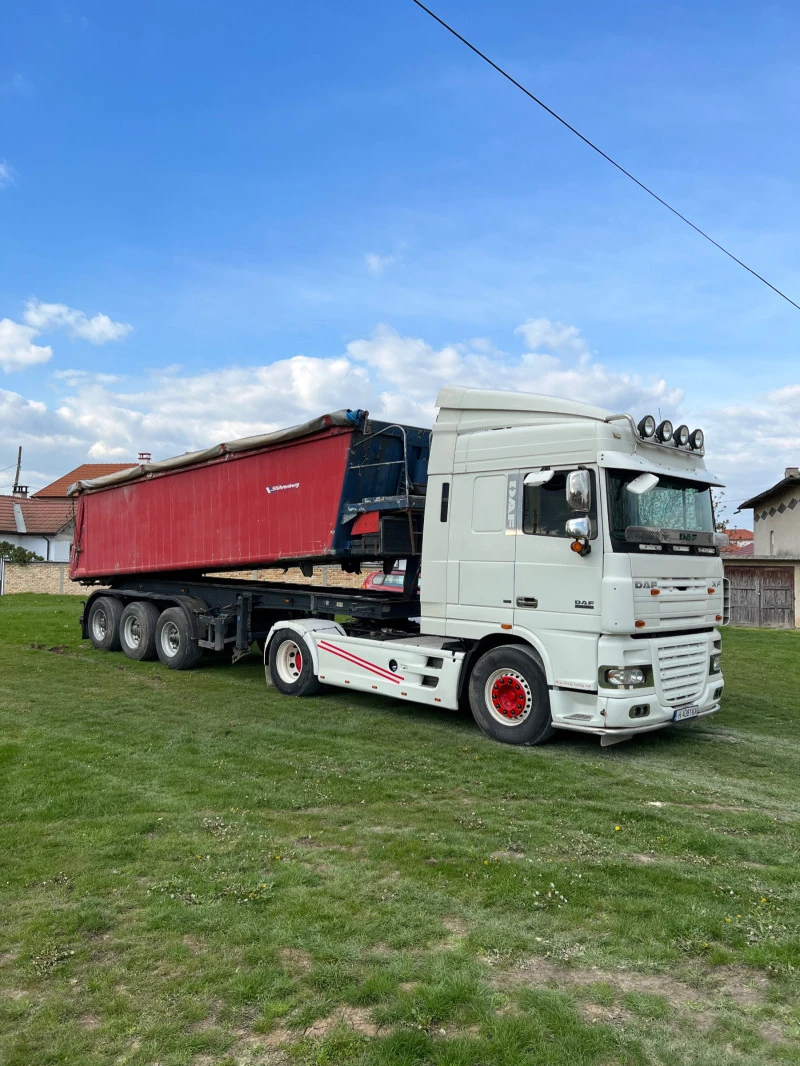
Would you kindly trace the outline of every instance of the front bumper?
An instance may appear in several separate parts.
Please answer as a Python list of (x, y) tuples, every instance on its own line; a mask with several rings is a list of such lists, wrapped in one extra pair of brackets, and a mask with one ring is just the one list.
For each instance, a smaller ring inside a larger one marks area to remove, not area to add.
[[(601, 690), (598, 695), (560, 690), (551, 690), (552, 723), (553, 727), (601, 736), (601, 744), (605, 746), (629, 739), (634, 736), (675, 725), (674, 715), (677, 708), (661, 703), (654, 687), (644, 689), (626, 690), (618, 694), (609, 694), (608, 690)], [(699, 708), (697, 716), (683, 721), (692, 722), (715, 713), (719, 710), (724, 681), (722, 673), (709, 676), (702, 693), (690, 704)], [(649, 705), (649, 714), (645, 717), (631, 717), (632, 708)]]

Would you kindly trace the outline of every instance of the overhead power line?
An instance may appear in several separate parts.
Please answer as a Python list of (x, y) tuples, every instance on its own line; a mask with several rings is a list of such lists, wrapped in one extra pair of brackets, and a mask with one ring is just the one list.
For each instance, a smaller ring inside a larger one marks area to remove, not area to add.
[(723, 246), (671, 205), (557, 113), (439, 16), (419, 0), (412, 0), (412, 2), (535, 103), (645, 192), (737, 264), (798, 310), (800, 305)]

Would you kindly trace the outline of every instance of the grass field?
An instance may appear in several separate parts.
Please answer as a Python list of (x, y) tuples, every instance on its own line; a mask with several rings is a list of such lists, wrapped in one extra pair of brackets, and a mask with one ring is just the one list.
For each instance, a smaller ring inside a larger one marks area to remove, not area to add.
[(266, 688), (256, 656), (233, 667), (210, 660), (188, 674), (97, 652), (79, 641), (75, 599), (19, 595), (0, 599), (0, 1058), (3, 1066), (338, 1064), (469, 1066), (800, 1063), (800, 706), (800, 632), (725, 631), (723, 665), (728, 686), (720, 715), (606, 750), (595, 740), (563, 735), (539, 749), (513, 749), (487, 741), (468, 718), (349, 693), (293, 701)]

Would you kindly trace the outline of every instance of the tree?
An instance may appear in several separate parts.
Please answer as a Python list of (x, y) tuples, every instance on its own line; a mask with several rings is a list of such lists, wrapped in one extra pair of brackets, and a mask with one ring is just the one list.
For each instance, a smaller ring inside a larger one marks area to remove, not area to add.
[(725, 532), (729, 528), (730, 520), (726, 514), (727, 508), (725, 501), (725, 494), (723, 490), (712, 490), (711, 491), (715, 530), (718, 532)]
[(0, 541), (0, 558), (9, 562), (22, 565), (26, 565), (31, 562), (44, 561), (42, 556), (32, 551), (30, 551), (20, 546), (16, 546), (6, 540)]

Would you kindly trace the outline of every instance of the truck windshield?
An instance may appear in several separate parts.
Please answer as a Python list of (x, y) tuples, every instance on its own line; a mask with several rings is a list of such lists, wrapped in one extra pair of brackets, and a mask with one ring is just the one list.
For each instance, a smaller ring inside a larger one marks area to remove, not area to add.
[[(633, 534), (634, 529), (660, 531), (662, 541), (675, 540), (669, 534), (678, 532), (701, 533), (708, 536), (697, 539), (707, 544), (713, 544), (714, 522), (710, 487), (670, 476), (659, 475), (659, 482), (653, 489), (641, 495), (627, 491), (627, 485), (640, 475), (634, 471), (608, 471), (609, 513), (611, 532), (618, 550), (626, 550), (632, 540), (649, 540), (650, 538)], [(626, 530), (632, 533), (626, 537)]]

